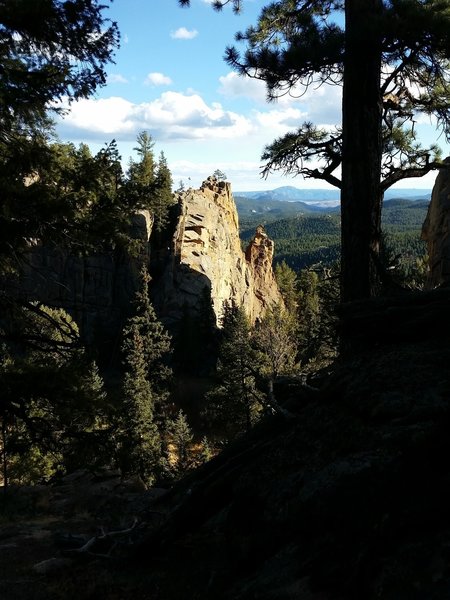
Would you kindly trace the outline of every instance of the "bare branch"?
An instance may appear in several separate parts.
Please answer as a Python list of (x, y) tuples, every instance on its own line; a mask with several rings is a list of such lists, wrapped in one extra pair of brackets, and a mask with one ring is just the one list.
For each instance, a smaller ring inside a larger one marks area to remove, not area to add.
[[(100, 534), (97, 535), (89, 539), (84, 545), (79, 548), (67, 550), (63, 553), (65, 556), (87, 555), (97, 558), (111, 558), (112, 553), (119, 543), (116, 539), (127, 535), (136, 529), (139, 522), (137, 518), (135, 518), (131, 526), (123, 530), (109, 532), (105, 532), (102, 527)], [(104, 545), (104, 541), (110, 541), (112, 542), (107, 552), (92, 552), (96, 545)]]

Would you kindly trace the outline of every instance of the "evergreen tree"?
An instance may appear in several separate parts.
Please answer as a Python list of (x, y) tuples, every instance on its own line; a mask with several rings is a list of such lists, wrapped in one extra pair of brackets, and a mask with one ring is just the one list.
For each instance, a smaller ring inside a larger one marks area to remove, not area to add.
[(0, 383), (2, 390), (0, 401), (0, 418), (2, 425), (3, 478), (14, 481), (31, 483), (48, 477), (58, 469), (66, 470), (94, 464), (101, 455), (103, 418), (106, 410), (105, 395), (101, 378), (95, 365), (88, 358), (79, 344), (77, 326), (64, 310), (35, 305), (20, 307), (12, 303), (9, 317), (3, 321), (5, 342), (0, 350)]
[(219, 169), (216, 169), (213, 174), (214, 177), (219, 181), (226, 181), (227, 177), (225, 173)]
[(137, 146), (133, 149), (138, 153), (139, 160), (135, 161), (131, 160), (129, 170), (129, 178), (134, 185), (136, 185), (141, 193), (149, 192), (154, 181), (155, 177), (155, 165), (153, 149), (155, 145), (149, 133), (145, 131), (141, 131), (137, 137)]
[(209, 441), (207, 437), (205, 436), (204, 435), (201, 441), (201, 449), (199, 457), (200, 464), (203, 464), (209, 461), (213, 458), (214, 454), (213, 450)]
[(45, 117), (51, 105), (55, 111), (62, 110), (54, 101), (65, 98), (69, 101), (90, 96), (97, 87), (106, 83), (105, 65), (111, 60), (111, 55), (119, 40), (117, 25), (104, 17), (103, 12), (106, 7), (95, 0), (76, 2), (65, 0), (54, 0), (30, 2), (26, 0), (16, 0), (12, 2), (2, 2), (0, 16), (0, 62), (2, 66), (2, 75), (0, 87), (0, 137), (7, 136), (13, 123), (24, 127)]
[(208, 395), (207, 417), (224, 427), (226, 432), (232, 436), (250, 429), (252, 425), (258, 418), (264, 402), (264, 396), (257, 388), (255, 375), (256, 354), (251, 345), (251, 328), (247, 317), (243, 308), (232, 305), (225, 304), (222, 322), (222, 340), (219, 351), (218, 372), (219, 383)]
[(164, 362), (171, 351), (171, 338), (157, 317), (150, 300), (148, 287), (150, 282), (150, 277), (145, 266), (141, 269), (141, 288), (136, 294), (135, 313), (128, 321), (123, 332), (123, 351), (125, 356), (132, 351), (134, 343), (132, 338), (136, 327), (143, 344), (143, 351), (146, 368), (147, 378), (151, 383), (156, 401), (163, 403), (168, 396), (167, 387), (172, 372)]
[(127, 331), (125, 360), (127, 368), (123, 384), (123, 403), (121, 412), (119, 464), (124, 475), (137, 474), (147, 484), (152, 484), (157, 473), (162, 451), (160, 434), (155, 421), (155, 403), (150, 382), (148, 376), (144, 343), (137, 324), (131, 324)]
[(128, 177), (126, 185), (126, 194), (135, 207), (148, 209), (153, 213), (155, 225), (153, 229), (160, 235), (168, 222), (169, 208), (173, 203), (172, 192), (172, 176), (164, 152), (161, 152), (156, 164), (153, 151), (154, 143), (151, 137), (147, 132), (143, 131), (138, 136), (137, 141), (138, 145), (134, 149), (140, 157), (138, 161), (131, 160), (128, 172)]
[(274, 384), (277, 378), (282, 375), (291, 375), (296, 371), (297, 363), (297, 350), (298, 328), (296, 315), (289, 312), (283, 306), (277, 305), (269, 309), (255, 328), (252, 339), (254, 345), (258, 352), (257, 368), (262, 378), (266, 380), (268, 392), (268, 403), (271, 409), (278, 410), (279, 408), (274, 395)]
[(46, 169), (50, 156), (47, 143), (51, 128), (48, 111), (63, 111), (62, 99), (68, 102), (89, 96), (106, 81), (105, 67), (110, 60), (114, 49), (118, 44), (117, 26), (103, 16), (106, 7), (95, 0), (76, 2), (61, 0), (35, 1), (17, 0), (13, 2), (2, 2), (0, 13), (0, 62), (2, 75), (0, 81), (0, 274), (17, 268), (17, 258), (25, 250), (30, 239), (41, 239), (47, 236), (59, 236), (60, 226), (66, 232), (69, 219), (67, 202), (68, 196), (64, 195), (64, 201), (54, 202), (54, 196), (40, 180), (40, 173)]
[(300, 274), (299, 281), (299, 303), (298, 318), (299, 340), (299, 357), (301, 361), (303, 372), (326, 365), (335, 358), (337, 349), (337, 313), (336, 308), (339, 302), (339, 290), (338, 277), (339, 265), (337, 264), (332, 267), (319, 271), (311, 269), (303, 269)]
[(296, 314), (298, 307), (298, 286), (297, 275), (293, 269), (284, 260), (280, 263), (277, 263), (275, 267), (275, 277), (286, 307), (289, 312), (294, 315)]
[(307, 269), (301, 270), (299, 281), (299, 349), (302, 362), (304, 365), (313, 357), (317, 355), (321, 344), (320, 333), (320, 320), (321, 316), (320, 309), (319, 284), (319, 276), (315, 271)]
[[(32, 164), (33, 176), (28, 178), (28, 183), (23, 186), (24, 170), (23, 163), (19, 157), (13, 166), (0, 160), (0, 188), (3, 184), (8, 188), (0, 202), (0, 230), (2, 226), (1, 211), (15, 216), (11, 223), (3, 222), (5, 228), (0, 239), (0, 275), (18, 274), (29, 262), (30, 238), (46, 246), (57, 246), (75, 254), (108, 251), (118, 247), (132, 248), (133, 243), (129, 234), (130, 217), (135, 208), (124, 193), (122, 169), (116, 144), (114, 140), (93, 157), (84, 144), (77, 148), (72, 144), (42, 142), (36, 150), (42, 159)], [(0, 292), (0, 305), (3, 299)], [(16, 252), (10, 252), (12, 246)]]
[(171, 370), (163, 363), (170, 350), (170, 338), (157, 318), (149, 297), (148, 288), (149, 276), (145, 266), (141, 272), (142, 284), (141, 290), (137, 293), (135, 315), (128, 320), (123, 333), (124, 340), (122, 348), (126, 370), (123, 386), (123, 403), (120, 411), (118, 427), (118, 435), (120, 447), (119, 454), (120, 465), (124, 473), (138, 474), (146, 484), (151, 484), (163, 468), (164, 457), (162, 436), (167, 428), (167, 416), (168, 383)]
[(152, 199), (151, 206), (154, 215), (156, 232), (160, 232), (164, 229), (168, 222), (169, 207), (173, 204), (172, 185), (172, 176), (165, 157), (164, 152), (161, 152), (158, 163), (156, 173), (154, 190), (154, 194)]
[(116, 141), (112, 140), (91, 159), (84, 156), (82, 165), (85, 171), (79, 174), (84, 177), (83, 190), (89, 190), (90, 200), (85, 210), (80, 214), (79, 223), (81, 238), (89, 251), (102, 249), (107, 251), (117, 248), (124, 248), (130, 252), (134, 251), (135, 241), (130, 238), (129, 233), (131, 217), (139, 206), (135, 199), (126, 195), (125, 180), (121, 164), (121, 157), (118, 150)]
[(188, 469), (192, 462), (190, 454), (190, 448), (193, 438), (193, 434), (186, 417), (182, 410), (179, 410), (176, 419), (171, 423), (170, 430), (170, 434), (175, 452), (176, 460), (176, 468), (179, 473), (185, 472)]

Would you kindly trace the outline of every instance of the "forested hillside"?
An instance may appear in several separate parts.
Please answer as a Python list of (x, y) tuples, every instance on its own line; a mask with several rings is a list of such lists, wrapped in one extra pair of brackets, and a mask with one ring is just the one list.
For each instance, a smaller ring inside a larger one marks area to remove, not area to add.
[[(282, 207), (275, 204), (274, 208), (260, 214), (249, 214), (245, 208), (241, 208), (243, 203), (237, 205), (243, 215), (241, 223), (241, 236), (244, 241), (250, 239), (253, 227), (257, 224), (263, 224), (268, 234), (275, 242), (275, 262), (286, 261), (288, 265), (297, 270), (313, 266), (319, 263), (328, 266), (340, 259), (340, 216), (338, 209), (328, 212), (323, 209), (308, 212), (308, 206), (301, 206), (300, 213), (290, 216), (294, 203), (279, 203)], [(384, 235), (385, 251), (391, 258), (397, 257), (397, 262), (403, 262), (403, 268), (410, 269), (416, 259), (423, 259), (426, 253), (426, 245), (421, 239), (421, 231), (427, 212), (429, 202), (401, 199), (391, 199), (384, 202), (382, 217), (382, 227)], [(277, 218), (280, 213), (284, 214), (282, 220)]]

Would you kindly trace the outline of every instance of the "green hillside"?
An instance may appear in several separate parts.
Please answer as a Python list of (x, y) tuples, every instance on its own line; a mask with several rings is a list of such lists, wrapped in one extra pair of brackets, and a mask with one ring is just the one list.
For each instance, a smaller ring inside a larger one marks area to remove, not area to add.
[[(241, 237), (244, 242), (248, 242), (254, 234), (255, 227), (260, 224), (264, 224), (267, 233), (275, 243), (275, 262), (285, 260), (292, 268), (299, 269), (321, 262), (329, 265), (340, 258), (340, 216), (338, 212), (313, 212), (289, 214), (297, 203), (277, 202), (279, 208), (277, 214), (283, 214), (283, 218), (277, 220), (271, 210), (264, 213), (257, 214), (244, 211), (241, 221)], [(428, 205), (427, 201), (414, 201), (403, 199), (385, 200), (383, 211), (382, 224), (389, 255), (400, 255), (410, 260), (423, 256), (426, 251), (425, 243), (420, 239), (421, 228), (426, 216)]]

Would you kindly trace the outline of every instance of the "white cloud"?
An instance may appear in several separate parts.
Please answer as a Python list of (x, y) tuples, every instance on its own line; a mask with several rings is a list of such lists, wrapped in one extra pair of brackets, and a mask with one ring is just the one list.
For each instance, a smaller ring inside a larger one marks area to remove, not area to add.
[(116, 73), (112, 73), (107, 76), (107, 83), (110, 84), (120, 83), (124, 84), (128, 83), (128, 81), (123, 75)]
[(292, 129), (299, 127), (308, 117), (308, 113), (292, 107), (288, 107), (277, 111), (276, 109), (263, 112), (261, 111), (255, 111), (255, 118), (261, 129), (265, 131), (270, 131), (272, 135), (281, 135)]
[(63, 129), (68, 129), (91, 138), (96, 138), (95, 134), (99, 133), (108, 135), (123, 134), (126, 132), (134, 132), (134, 124), (131, 118), (134, 104), (120, 97), (111, 97), (107, 99), (84, 99), (72, 104), (64, 118), (59, 122)]
[(168, 91), (152, 102), (136, 104), (120, 97), (112, 97), (105, 99), (84, 99), (71, 105), (67, 115), (60, 122), (58, 128), (63, 137), (75, 139), (99, 139), (112, 136), (119, 140), (133, 140), (137, 133), (144, 129), (150, 131), (154, 139), (167, 141), (188, 140), (234, 139), (246, 136), (252, 131), (252, 124), (246, 117), (224, 109), (219, 103), (206, 104), (198, 94), (187, 95)]
[[(271, 143), (275, 138), (295, 129), (308, 120), (324, 124), (330, 123), (329, 116), (339, 117), (341, 107), (335, 91), (329, 99), (321, 89), (308, 103), (270, 104), (248, 113), (228, 110), (216, 101), (208, 103), (196, 92), (182, 93), (168, 90), (149, 102), (136, 103), (118, 96), (101, 99), (83, 99), (67, 108), (66, 116), (59, 120), (58, 133), (62, 139), (93, 141), (103, 142), (112, 137), (122, 142), (134, 140), (139, 131), (148, 130), (156, 141), (173, 144), (189, 140), (203, 142), (202, 150), (208, 157), (207, 141), (217, 155), (227, 152), (236, 159), (244, 156), (244, 152), (249, 152), (257, 159), (265, 145)], [(160, 73), (152, 73), (152, 81), (163, 81), (166, 76)], [(228, 149), (223, 148), (226, 140)]]
[(155, 86), (164, 85), (170, 85), (172, 82), (171, 78), (161, 73), (157, 72), (152, 72), (147, 75), (145, 82), (146, 84), (150, 84)]
[(340, 125), (342, 118), (342, 87), (337, 85), (324, 84), (319, 87), (310, 87), (303, 97), (298, 100), (304, 105), (308, 113), (308, 119), (318, 125), (329, 126)]
[(184, 27), (180, 27), (175, 31), (171, 31), (170, 36), (174, 39), (191, 39), (195, 38), (198, 34), (198, 31), (194, 29), (195, 30), (188, 30), (188, 29)]
[(266, 102), (266, 87), (264, 82), (260, 80), (239, 76), (236, 72), (231, 72), (226, 75), (219, 78), (220, 84), (219, 92), (226, 97), (243, 97), (262, 103)]
[[(266, 86), (263, 81), (247, 77), (242, 77), (233, 71), (219, 78), (220, 84), (219, 93), (228, 98), (245, 98), (259, 104), (264, 104), (271, 107), (276, 106), (277, 110), (268, 112), (272, 117), (289, 107), (295, 107), (299, 113), (293, 116), (298, 119), (301, 112), (302, 120), (310, 120), (316, 124), (335, 125), (341, 123), (341, 87), (337, 85), (322, 85), (318, 86), (312, 85), (307, 86), (298, 85), (291, 89), (289, 93), (283, 94), (269, 104), (266, 99)], [(291, 127), (298, 127), (302, 121), (296, 123), (292, 123)]]

